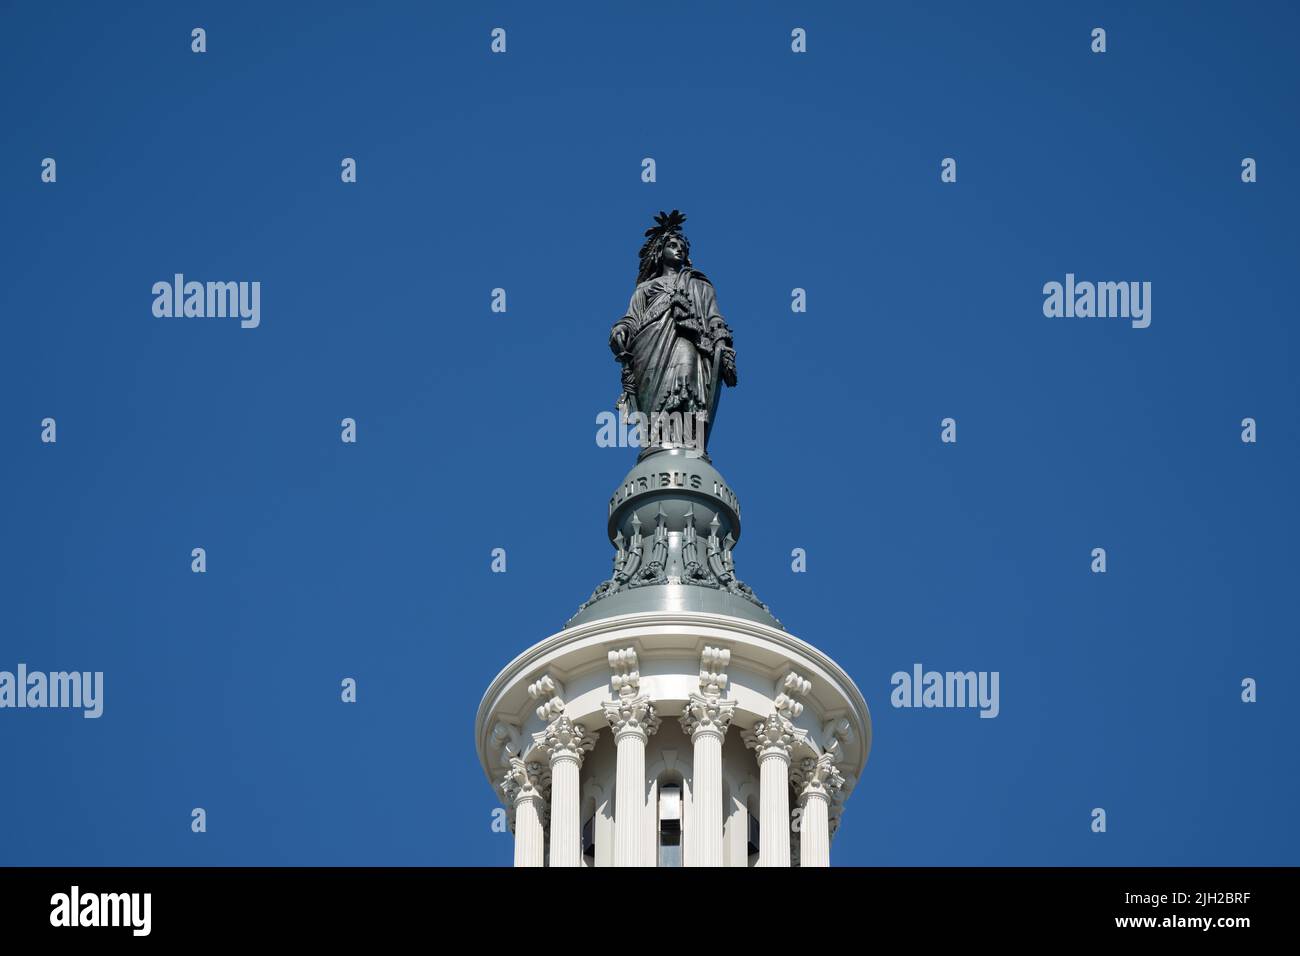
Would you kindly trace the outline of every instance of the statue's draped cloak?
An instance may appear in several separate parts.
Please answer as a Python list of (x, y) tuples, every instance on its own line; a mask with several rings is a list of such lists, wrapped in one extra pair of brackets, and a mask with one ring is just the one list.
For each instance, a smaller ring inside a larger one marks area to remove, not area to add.
[[(614, 331), (625, 326), (629, 333), (631, 361), (636, 383), (636, 410), (649, 414), (676, 411), (687, 414), (707, 409), (710, 429), (713, 422), (719, 391), (714, 380), (717, 374), (712, 343), (717, 340), (731, 346), (730, 332), (718, 310), (714, 288), (704, 274), (692, 269), (686, 269), (677, 273), (648, 280), (638, 285), (631, 298), (626, 315), (615, 324)], [(679, 329), (671, 308), (673, 291), (684, 286), (694, 316), (705, 334), (699, 344)]]

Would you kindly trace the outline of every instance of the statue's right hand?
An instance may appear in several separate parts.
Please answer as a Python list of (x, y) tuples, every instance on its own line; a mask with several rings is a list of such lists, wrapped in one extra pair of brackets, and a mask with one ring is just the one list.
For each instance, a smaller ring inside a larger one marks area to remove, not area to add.
[(628, 331), (626, 327), (620, 325), (615, 328), (611, 334), (610, 343), (611, 350), (614, 352), (615, 356), (620, 356), (628, 351)]

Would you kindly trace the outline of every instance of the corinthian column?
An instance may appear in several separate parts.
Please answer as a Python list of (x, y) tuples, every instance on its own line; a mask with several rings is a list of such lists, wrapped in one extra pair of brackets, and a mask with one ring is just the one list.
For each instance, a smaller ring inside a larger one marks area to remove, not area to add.
[(550, 866), (555, 867), (576, 867), (581, 865), (580, 770), (584, 752), (594, 749), (595, 737), (587, 732), (582, 724), (573, 723), (568, 717), (560, 716), (548, 726), (541, 736), (542, 745), (550, 755), (551, 789), (550, 820)]
[(686, 865), (698, 867), (721, 867), (723, 863), (722, 747), (725, 735), (734, 714), (735, 702), (692, 693), (681, 718), (681, 725), (693, 743), (693, 811), (690, 822), (690, 832), (686, 834)]
[(616, 744), (616, 790), (615, 815), (614, 865), (618, 867), (642, 866), (645, 859), (644, 839), (646, 830), (644, 822), (645, 754), (649, 735), (657, 731), (660, 722), (647, 695), (604, 703), (604, 713), (613, 730)]
[(513, 811), (515, 826), (515, 844), (514, 867), (540, 867), (544, 865), (545, 837), (542, 821), (545, 801), (541, 792), (547, 781), (547, 770), (542, 764), (513, 758), (500, 786)]
[(828, 867), (830, 834), (829, 825), (829, 809), (832, 798), (842, 789), (844, 781), (833, 761), (833, 755), (825, 753), (816, 758), (805, 757), (792, 775), (799, 794), (799, 802), (802, 809), (800, 831), (800, 867)]
[(755, 750), (760, 770), (760, 842), (758, 867), (790, 867), (790, 834), (789, 775), (791, 748), (794, 740), (792, 724), (779, 714), (774, 713), (765, 720), (757, 722), (743, 737), (747, 745)]

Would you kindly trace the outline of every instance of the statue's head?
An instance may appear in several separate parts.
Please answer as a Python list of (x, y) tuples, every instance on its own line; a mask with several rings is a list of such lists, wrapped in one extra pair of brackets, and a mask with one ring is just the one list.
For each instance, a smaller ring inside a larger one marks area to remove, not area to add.
[(661, 245), (660, 258), (661, 267), (665, 265), (671, 265), (679, 267), (686, 265), (689, 260), (689, 244), (685, 236), (679, 233), (673, 233), (665, 237)]
[(689, 256), (690, 242), (680, 228), (687, 218), (676, 210), (669, 213), (660, 212), (655, 218), (656, 224), (645, 232), (646, 240), (640, 252), (640, 269), (637, 283), (662, 275), (666, 267), (681, 268), (692, 267)]

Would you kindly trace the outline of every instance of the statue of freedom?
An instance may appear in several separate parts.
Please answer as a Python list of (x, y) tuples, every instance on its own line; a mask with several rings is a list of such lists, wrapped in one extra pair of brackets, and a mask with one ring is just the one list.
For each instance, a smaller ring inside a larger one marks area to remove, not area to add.
[[(687, 217), (675, 210), (657, 215), (641, 249), (638, 281), (625, 315), (612, 326), (609, 345), (622, 366), (623, 393), (618, 404), (625, 414), (640, 412), (653, 423), (669, 416), (704, 422), (704, 435), (685, 443), (703, 452), (717, 412), (721, 382), (736, 386), (735, 354), (731, 331), (718, 310), (714, 288), (705, 275), (692, 267), (689, 243), (681, 228)], [(668, 448), (683, 447), (682, 435), (654, 427), (640, 457)]]

